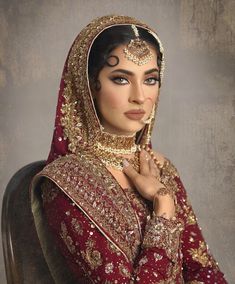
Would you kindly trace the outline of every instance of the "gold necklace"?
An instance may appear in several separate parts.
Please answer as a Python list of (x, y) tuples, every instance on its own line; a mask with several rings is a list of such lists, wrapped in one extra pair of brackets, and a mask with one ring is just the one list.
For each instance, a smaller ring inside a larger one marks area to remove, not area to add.
[[(111, 167), (118, 170), (123, 170), (123, 160), (126, 159), (135, 169), (135, 170), (139, 171), (139, 158), (140, 146), (135, 144), (135, 135), (131, 136), (121, 136), (108, 133), (103, 131), (92, 147), (95, 155), (104, 163), (106, 167)], [(131, 158), (126, 158), (125, 155), (131, 155)]]
[(127, 158), (122, 156), (118, 156), (114, 154), (110, 153), (108, 154), (104, 152), (103, 153), (100, 151), (96, 152), (96, 154), (100, 160), (104, 163), (106, 167), (111, 167), (118, 170), (122, 171), (123, 169), (123, 161), (124, 159), (128, 161), (138, 173), (139, 171), (139, 150), (137, 150), (132, 158)]

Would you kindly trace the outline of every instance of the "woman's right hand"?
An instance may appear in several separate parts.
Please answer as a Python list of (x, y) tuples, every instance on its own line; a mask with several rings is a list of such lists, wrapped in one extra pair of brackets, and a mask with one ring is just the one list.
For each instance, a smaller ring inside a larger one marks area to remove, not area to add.
[(125, 159), (123, 163), (124, 166), (123, 171), (130, 179), (133, 184), (140, 194), (146, 199), (154, 202), (154, 210), (157, 216), (161, 216), (169, 219), (175, 216), (175, 205), (173, 196), (170, 194), (169, 189), (166, 189), (164, 185), (159, 181), (160, 177), (160, 171), (150, 156), (145, 150), (141, 150), (140, 155), (140, 173), (138, 173)]

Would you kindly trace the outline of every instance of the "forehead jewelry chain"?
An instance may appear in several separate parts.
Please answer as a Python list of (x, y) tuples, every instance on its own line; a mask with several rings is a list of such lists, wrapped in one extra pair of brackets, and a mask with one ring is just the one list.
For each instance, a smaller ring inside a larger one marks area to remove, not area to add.
[(139, 33), (137, 28), (135, 25), (131, 25), (131, 27), (134, 33), (136, 38), (131, 40), (128, 45), (124, 48), (125, 57), (129, 60), (134, 62), (135, 64), (139, 65), (143, 65), (145, 64), (153, 58), (153, 54), (148, 44), (143, 40), (139, 38)]

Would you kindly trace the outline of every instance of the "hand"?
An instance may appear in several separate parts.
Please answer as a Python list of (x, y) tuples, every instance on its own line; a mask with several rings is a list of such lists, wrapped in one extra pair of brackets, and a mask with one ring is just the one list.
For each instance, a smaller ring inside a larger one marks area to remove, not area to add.
[(160, 176), (160, 172), (158, 168), (153, 161), (150, 156), (145, 150), (141, 150), (140, 155), (140, 173), (138, 173), (125, 159), (123, 163), (124, 165), (123, 172), (128, 176), (138, 191), (145, 199), (152, 201), (158, 189), (162, 188), (164, 186), (158, 179)]
[(159, 181), (160, 177), (160, 171), (150, 156), (145, 150), (141, 150), (140, 155), (140, 174), (124, 159), (124, 166), (123, 171), (130, 179), (140, 194), (142, 196), (146, 199), (152, 201), (154, 200), (154, 211), (159, 217), (160, 215), (167, 218), (170, 218), (174, 216), (175, 210), (174, 200), (171, 194), (167, 193), (168, 194), (162, 194), (161, 188), (162, 189), (166, 187)]
[(161, 188), (155, 196), (153, 202), (153, 207), (154, 211), (157, 216), (161, 216), (167, 219), (170, 219), (175, 216), (175, 205), (174, 196), (173, 198), (172, 194), (160, 194), (161, 190), (163, 190), (166, 188)]

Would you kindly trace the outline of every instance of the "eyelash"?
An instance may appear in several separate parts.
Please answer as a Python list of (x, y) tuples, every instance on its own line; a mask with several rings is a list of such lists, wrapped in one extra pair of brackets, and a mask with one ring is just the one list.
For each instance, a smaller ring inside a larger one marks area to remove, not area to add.
[(150, 77), (148, 78), (144, 81), (149, 80), (154, 80), (154, 83), (153, 84), (151, 83), (148, 85), (155, 85), (158, 81), (159, 83), (159, 79), (156, 77)]
[(121, 80), (126, 80), (127, 81), (129, 80), (125, 78), (120, 76), (117, 76), (110, 79), (116, 84), (121, 85), (126, 85), (127, 83), (126, 82), (124, 83), (121, 82)]
[[(116, 84), (121, 85), (126, 85), (128, 81), (129, 80), (126, 78), (121, 76), (117, 76), (110, 79)], [(159, 80), (157, 77), (150, 77), (148, 78), (144, 81), (154, 80), (154, 82), (152, 83), (146, 84), (149, 85), (156, 85), (156, 83), (160, 81)], [(122, 80), (126, 80), (127, 82), (124, 83), (120, 82)]]

